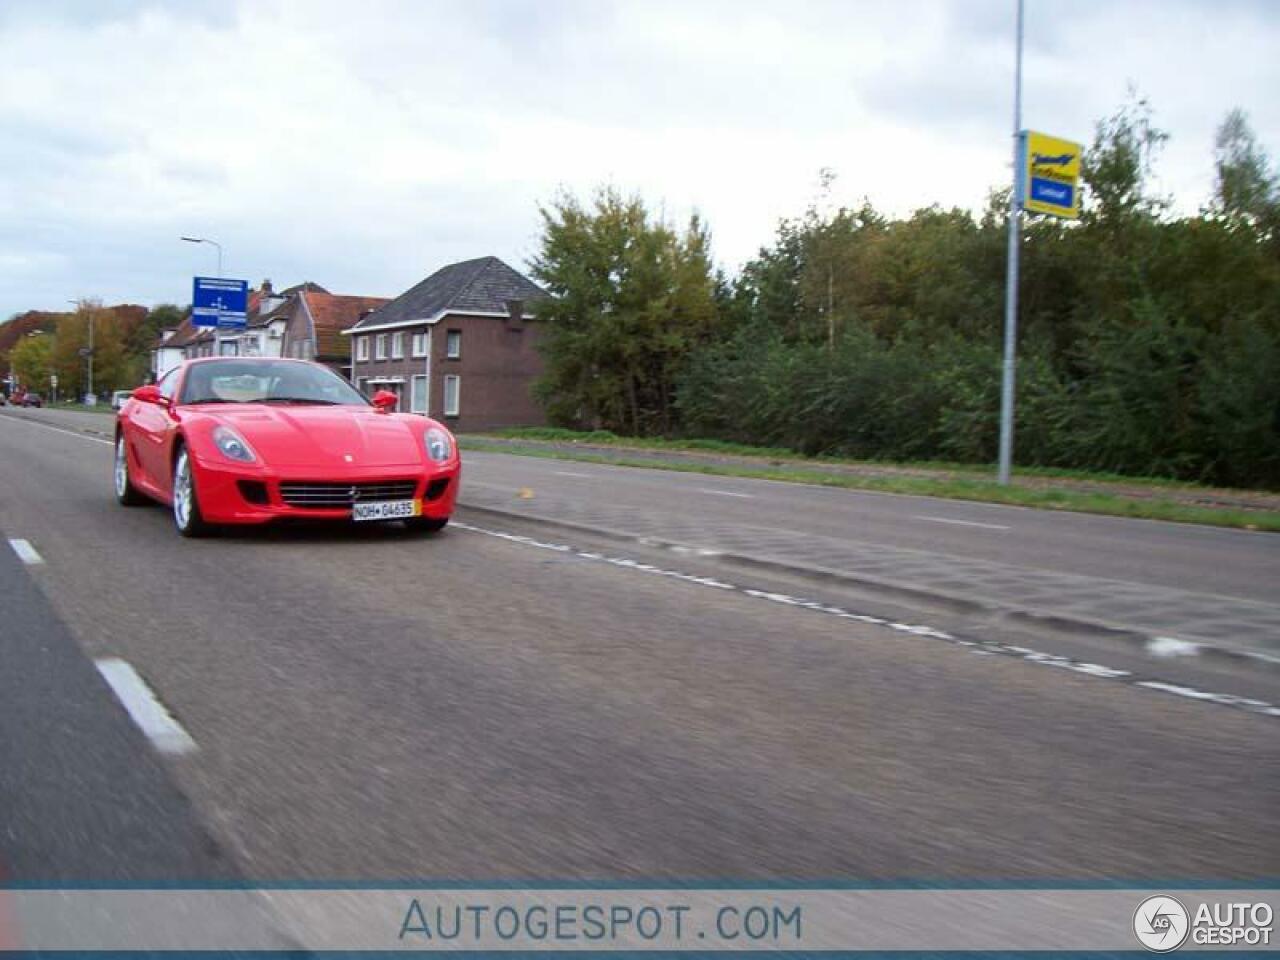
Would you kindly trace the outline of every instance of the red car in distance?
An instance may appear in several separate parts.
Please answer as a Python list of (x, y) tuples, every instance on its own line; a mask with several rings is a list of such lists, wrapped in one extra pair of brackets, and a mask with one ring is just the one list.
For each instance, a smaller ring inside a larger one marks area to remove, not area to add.
[(460, 479), (460, 462), (455, 439), (442, 424), (422, 416), (392, 412), (397, 397), (382, 391), (371, 402), (342, 378), (320, 364), (290, 359), (225, 357), (192, 360), (169, 372), (156, 384), (138, 388), (118, 413), (115, 435), (114, 489), (118, 502), (129, 507), (152, 499), (171, 506), (176, 527), (183, 536), (200, 536), (219, 525), (266, 523), (286, 519), (321, 519), (347, 522), (400, 521), (411, 530), (433, 532), (444, 528), (453, 512)]

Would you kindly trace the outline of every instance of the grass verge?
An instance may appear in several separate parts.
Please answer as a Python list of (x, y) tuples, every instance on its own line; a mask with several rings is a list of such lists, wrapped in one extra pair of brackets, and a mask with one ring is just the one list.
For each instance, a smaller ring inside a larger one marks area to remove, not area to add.
[[(678, 441), (638, 442), (608, 434), (616, 443), (592, 433), (538, 429), (495, 433), (491, 436), (509, 440), (535, 440), (535, 444), (486, 443), (484, 436), (459, 437), (463, 449), (488, 450), (535, 457), (723, 476), (751, 478), (898, 494), (936, 497), (1095, 514), (1217, 526), (1280, 533), (1280, 512), (1191, 505), (1159, 496), (1159, 488), (1198, 489), (1193, 485), (1106, 476), (1079, 471), (1056, 471), (1037, 474), (1046, 477), (1068, 475), (1071, 479), (1157, 488), (1142, 496), (1125, 496), (1119, 493), (1075, 490), (1042, 486), (1000, 486), (992, 479), (975, 476), (867, 475), (806, 469), (794, 452), (702, 441)], [(758, 457), (772, 461), (759, 466), (671, 461), (626, 456), (626, 448), (637, 450), (685, 450)], [(575, 442), (619, 446), (619, 454), (536, 446), (538, 440), (558, 443)], [(951, 465), (894, 464), (893, 467), (931, 468), (973, 474), (979, 469), (968, 465), (964, 472)], [(816, 460), (812, 462), (869, 465), (865, 461)], [(1018, 473), (1035, 477), (1031, 469)]]
[(111, 408), (109, 404), (99, 404), (92, 407), (76, 402), (60, 402), (55, 404), (51, 403), (45, 405), (45, 409), (51, 409), (87, 413), (96, 413), (110, 415), (114, 415), (116, 411)]

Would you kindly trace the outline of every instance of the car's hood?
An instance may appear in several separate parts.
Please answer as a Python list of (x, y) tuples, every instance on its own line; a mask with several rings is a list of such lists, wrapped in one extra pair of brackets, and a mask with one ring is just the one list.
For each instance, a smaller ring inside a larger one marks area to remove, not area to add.
[(422, 438), (426, 425), (360, 407), (256, 404), (240, 407), (204, 408), (203, 414), (238, 431), (268, 467), (355, 468), (384, 465), (422, 465), (425, 455)]

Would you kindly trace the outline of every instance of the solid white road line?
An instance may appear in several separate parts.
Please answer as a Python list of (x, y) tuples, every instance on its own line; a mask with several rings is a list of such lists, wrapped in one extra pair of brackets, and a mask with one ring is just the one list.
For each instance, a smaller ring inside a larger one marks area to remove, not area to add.
[(915, 515), (913, 518), (939, 523), (965, 526), (998, 530), (1006, 530), (1011, 529), (1007, 526), (1003, 525), (979, 522), (932, 516), (920, 515)]
[(22, 562), (28, 565), (36, 565), (44, 563), (43, 559), (39, 554), (26, 539), (9, 539), (9, 544)]
[(95, 665), (135, 723), (160, 752), (178, 754), (193, 752), (197, 748), (195, 742), (185, 730), (172, 716), (130, 664), (120, 658), (104, 658), (95, 661)]
[(697, 492), (713, 495), (741, 498), (754, 498), (753, 494), (730, 491), (720, 490), (709, 488), (697, 488)]

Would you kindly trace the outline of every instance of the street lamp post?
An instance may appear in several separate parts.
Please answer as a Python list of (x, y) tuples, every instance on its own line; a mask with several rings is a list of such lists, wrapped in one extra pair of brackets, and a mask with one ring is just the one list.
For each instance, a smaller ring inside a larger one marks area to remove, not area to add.
[(216, 248), (217, 252), (217, 277), (222, 278), (222, 248), (220, 244), (212, 239), (183, 236), (179, 238), (185, 242), (210, 244)]

